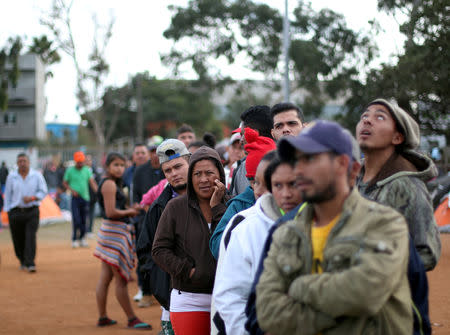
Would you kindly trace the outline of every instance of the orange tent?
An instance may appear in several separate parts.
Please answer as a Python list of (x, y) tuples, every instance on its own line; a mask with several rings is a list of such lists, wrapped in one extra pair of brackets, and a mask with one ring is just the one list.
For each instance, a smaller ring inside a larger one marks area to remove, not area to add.
[[(46, 223), (52, 221), (63, 221), (64, 219), (60, 209), (53, 199), (48, 195), (41, 201), (39, 208), (40, 212), (40, 224)], [(9, 222), (8, 217), (6, 212), (2, 211), (1, 214), (2, 225), (8, 225)]]
[(436, 222), (439, 227), (442, 227), (450, 225), (450, 201), (449, 196), (447, 196), (438, 207), (435, 211), (435, 218)]

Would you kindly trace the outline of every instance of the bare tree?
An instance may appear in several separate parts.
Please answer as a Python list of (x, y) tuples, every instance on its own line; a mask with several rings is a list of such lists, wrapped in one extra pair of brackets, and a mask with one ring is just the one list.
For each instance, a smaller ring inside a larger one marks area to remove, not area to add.
[[(108, 139), (108, 135), (112, 133), (112, 129), (106, 129), (104, 110), (102, 107), (102, 98), (105, 91), (104, 80), (109, 72), (109, 65), (106, 60), (106, 50), (112, 36), (112, 31), (115, 19), (112, 15), (109, 21), (106, 25), (100, 25), (95, 14), (92, 18), (94, 25), (94, 31), (92, 49), (87, 56), (87, 70), (81, 66), (80, 60), (83, 56), (75, 43), (76, 37), (73, 30), (71, 15), (73, 0), (54, 0), (51, 8), (49, 12), (45, 13), (41, 19), (41, 24), (49, 28), (58, 47), (70, 57), (76, 70), (76, 95), (78, 103), (78, 113), (83, 114), (92, 124), (97, 143), (101, 152), (105, 151)], [(121, 108), (116, 108), (113, 113), (118, 113)]]

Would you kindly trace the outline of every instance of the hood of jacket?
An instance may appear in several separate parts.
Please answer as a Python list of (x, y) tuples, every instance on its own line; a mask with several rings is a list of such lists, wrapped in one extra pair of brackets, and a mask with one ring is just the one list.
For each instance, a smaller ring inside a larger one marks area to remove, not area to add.
[(275, 200), (272, 194), (270, 193), (265, 193), (267, 194), (262, 195), (257, 201), (255, 205), (257, 214), (261, 217), (266, 217), (275, 222), (276, 221), (283, 216), (280, 210), (280, 209), (275, 202)]
[(225, 185), (225, 174), (221, 160), (219, 155), (216, 150), (206, 146), (202, 146), (190, 157), (188, 173), (188, 178), (187, 195), (189, 200), (198, 200), (193, 186), (192, 180), (192, 176), (193, 168), (197, 162), (203, 160), (207, 159), (212, 161), (218, 169), (220, 177), (220, 181)]
[[(426, 183), (433, 178), (437, 176), (438, 173), (437, 168), (431, 159), (424, 155), (412, 150), (407, 150), (399, 154), (395, 152), (386, 162), (375, 178), (369, 182), (369, 186), (376, 186), (380, 187), (390, 182), (395, 179), (406, 176), (410, 177), (414, 177), (419, 179)], [(364, 166), (361, 172), (361, 178), (364, 174)]]

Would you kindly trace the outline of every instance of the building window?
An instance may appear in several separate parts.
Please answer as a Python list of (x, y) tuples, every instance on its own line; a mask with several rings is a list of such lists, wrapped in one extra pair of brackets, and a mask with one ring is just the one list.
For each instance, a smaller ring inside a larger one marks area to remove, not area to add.
[(12, 125), (16, 124), (17, 120), (17, 117), (15, 112), (11, 111), (8, 111), (4, 113), (3, 120), (3, 124), (6, 125)]

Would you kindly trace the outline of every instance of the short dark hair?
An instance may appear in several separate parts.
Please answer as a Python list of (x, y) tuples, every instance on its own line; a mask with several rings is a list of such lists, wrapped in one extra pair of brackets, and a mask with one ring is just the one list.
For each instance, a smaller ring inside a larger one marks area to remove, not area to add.
[(270, 162), (265, 171), (264, 175), (264, 179), (266, 184), (266, 188), (267, 188), (269, 192), (272, 192), (271, 178), (273, 174), (279, 166), (283, 164), (287, 164), (291, 166), (292, 167), (294, 167), (294, 161), (286, 161), (281, 160), (279, 156), (277, 154)]
[(271, 131), (273, 127), (273, 123), (272, 119), (270, 115), (270, 107), (265, 105), (255, 105), (257, 106), (252, 106), (242, 113), (240, 117), (243, 122), (243, 127), (249, 127), (253, 129), (258, 131), (260, 136), (264, 136), (272, 139)]
[(276, 150), (272, 150), (268, 152), (262, 157), (260, 162), (265, 161), (270, 161), (274, 160), (277, 156), (277, 152)]
[(205, 132), (203, 136), (203, 142), (208, 146), (214, 149), (216, 145), (216, 139), (215, 135), (209, 132)]
[(186, 124), (182, 124), (176, 131), (176, 135), (177, 137), (181, 134), (187, 132), (195, 133), (192, 127), (190, 125)]
[(135, 143), (133, 147), (133, 151), (136, 147), (140, 147), (143, 146), (147, 148), (148, 149), (149, 149), (147, 145), (146, 144), (142, 142), (137, 142), (139, 143)]
[(198, 140), (197, 141), (191, 142), (188, 146), (187, 148), (190, 149), (192, 147), (197, 147), (199, 148), (203, 146), (208, 146), (204, 141)]
[(25, 157), (29, 159), (29, 158), (27, 154), (23, 152), (22, 152), (18, 154), (16, 159), (19, 159), (21, 157)]
[(301, 122), (304, 123), (304, 115), (302, 109), (294, 104), (289, 102), (282, 102), (284, 103), (279, 103), (274, 105), (271, 109), (271, 113), (272, 123), (273, 123), (274, 116), (280, 113), (285, 112), (291, 110), (295, 110), (297, 113), (297, 115)]

